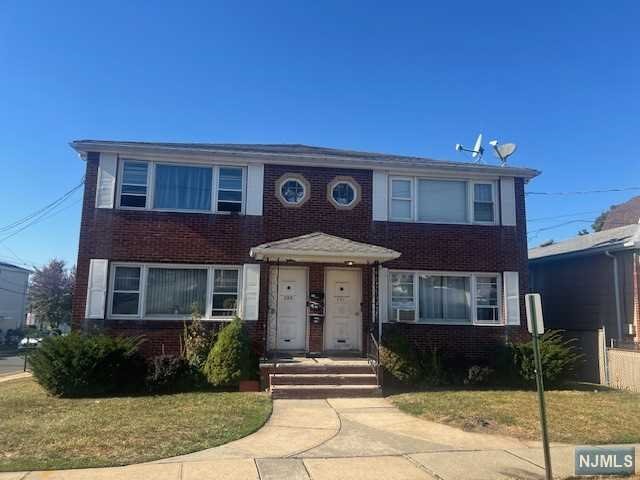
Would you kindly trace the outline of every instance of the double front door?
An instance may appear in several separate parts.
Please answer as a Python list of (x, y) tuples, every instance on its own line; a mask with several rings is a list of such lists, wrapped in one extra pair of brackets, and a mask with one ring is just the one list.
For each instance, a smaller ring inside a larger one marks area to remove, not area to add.
[[(348, 269), (336, 268), (325, 270), (325, 313), (323, 333), (324, 349), (328, 351), (360, 351), (362, 347), (362, 284), (360, 269)], [(274, 324), (270, 330), (272, 341), (277, 350), (302, 351), (307, 350), (307, 340), (308, 324), (306, 306), (308, 295), (307, 269), (302, 267), (281, 267), (271, 271), (271, 286), (270, 319)]]

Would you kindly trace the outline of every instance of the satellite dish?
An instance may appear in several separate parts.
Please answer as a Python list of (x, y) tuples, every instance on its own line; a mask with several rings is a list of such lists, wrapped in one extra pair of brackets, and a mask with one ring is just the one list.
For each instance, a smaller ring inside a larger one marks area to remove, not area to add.
[(479, 134), (475, 143), (473, 149), (466, 148), (461, 144), (456, 144), (455, 147), (456, 151), (462, 151), (471, 153), (472, 158), (477, 158), (476, 162), (480, 161), (484, 152), (484, 148), (482, 146), (482, 134)]
[(499, 159), (503, 167), (505, 165), (508, 158), (510, 156), (516, 151), (517, 147), (516, 143), (510, 143), (498, 144), (498, 140), (493, 140), (488, 143), (493, 147), (493, 148), (496, 155)]
[(481, 132), (478, 136), (473, 149), (472, 156), (475, 159), (478, 155), (482, 156), (483, 150), (481, 143), (482, 143), (482, 136)]

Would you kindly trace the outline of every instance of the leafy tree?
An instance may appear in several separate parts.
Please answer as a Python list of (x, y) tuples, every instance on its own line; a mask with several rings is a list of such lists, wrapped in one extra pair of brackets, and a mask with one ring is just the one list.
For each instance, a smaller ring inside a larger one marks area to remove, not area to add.
[(597, 217), (592, 225), (592, 229), (596, 232), (597, 232), (601, 231), (603, 227), (608, 215), (611, 211), (617, 207), (617, 205), (611, 205), (610, 208), (604, 211)]
[(31, 280), (29, 291), (29, 299), (32, 311), (40, 322), (48, 324), (50, 328), (57, 329), (61, 323), (68, 323), (71, 317), (72, 297), (75, 280), (75, 268), (67, 271), (64, 260), (54, 259), (41, 268), (36, 268)]

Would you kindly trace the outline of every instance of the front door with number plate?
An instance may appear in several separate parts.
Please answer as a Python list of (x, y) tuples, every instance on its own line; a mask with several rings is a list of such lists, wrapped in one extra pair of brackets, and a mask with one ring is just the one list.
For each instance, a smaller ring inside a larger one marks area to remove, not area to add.
[(325, 296), (326, 302), (325, 339), (325, 350), (361, 350), (362, 333), (361, 294), (361, 271), (354, 269), (333, 269), (326, 272)]

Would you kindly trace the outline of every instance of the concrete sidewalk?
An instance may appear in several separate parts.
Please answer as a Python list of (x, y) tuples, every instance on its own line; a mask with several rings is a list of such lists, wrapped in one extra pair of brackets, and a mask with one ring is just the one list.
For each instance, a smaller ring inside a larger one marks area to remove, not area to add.
[[(146, 464), (114, 468), (0, 474), (0, 480), (31, 480), (38, 479), (69, 480), (100, 479), (132, 480), (151, 479), (155, 480), (226, 479), (253, 479), (266, 480), (279, 479), (306, 480), (343, 479), (347, 480), (396, 479), (544, 479), (542, 450), (536, 442), (525, 442), (508, 437), (471, 433), (415, 418), (401, 412), (383, 398), (363, 399), (297, 400), (275, 400), (272, 417), (261, 430), (247, 437), (216, 448)], [(553, 445), (552, 454), (555, 475), (560, 479), (573, 474), (573, 446)]]

